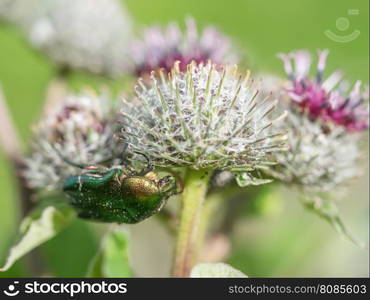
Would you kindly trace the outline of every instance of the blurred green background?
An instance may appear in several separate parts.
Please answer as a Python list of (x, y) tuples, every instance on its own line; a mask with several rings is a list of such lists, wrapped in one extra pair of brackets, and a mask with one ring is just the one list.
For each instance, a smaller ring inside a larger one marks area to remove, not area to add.
[[(331, 52), (328, 62), (328, 72), (340, 67), (353, 80), (360, 79), (368, 83), (369, 75), (369, 0), (332, 0), (328, 1), (314, 0), (281, 0), (277, 1), (239, 0), (228, 1), (224, 0), (182, 0), (126, 0), (126, 4), (137, 26), (156, 23), (163, 24), (175, 20), (183, 22), (185, 16), (193, 16), (200, 26), (211, 23), (232, 37), (245, 53), (247, 66), (253, 71), (270, 72), (283, 75), (281, 63), (276, 57), (276, 52), (287, 52), (294, 49), (307, 48), (314, 51), (318, 48), (329, 48)], [(299, 276), (369, 276), (369, 249), (361, 249), (340, 236), (325, 222), (305, 211), (299, 204), (295, 195), (282, 188), (276, 189), (260, 203), (258, 216), (248, 215), (238, 223), (233, 237), (233, 252), (229, 262), (250, 276), (276, 277)], [(13, 117), (25, 146), (30, 138), (32, 123), (36, 121), (41, 111), (47, 85), (56, 73), (56, 68), (44, 57), (29, 47), (19, 32), (11, 27), (3, 25), (0, 29), (0, 81)], [(48, 276), (83, 276), (88, 262), (95, 252), (98, 244), (95, 227), (100, 227), (79, 220), (57, 237), (41, 247), (42, 256), (49, 265)], [(363, 175), (354, 181), (346, 198), (339, 203), (341, 213), (346, 224), (357, 238), (369, 245), (369, 223), (368, 182), (369, 178), (367, 137), (363, 142), (364, 157), (362, 164), (365, 168)], [(14, 240), (20, 216), (18, 199), (11, 169), (2, 152), (0, 154), (0, 262), (4, 259), (8, 248)], [(88, 84), (98, 87), (103, 83), (119, 88), (122, 81), (112, 81), (81, 72), (74, 72), (69, 80), (71, 87), (76, 88)], [(145, 276), (165, 275), (171, 250), (157, 250), (156, 258), (164, 260), (159, 268), (156, 263), (138, 275)], [(348, 35), (354, 30), (360, 30), (360, 36), (350, 43), (337, 43), (325, 36), (324, 31), (329, 29), (339, 35)], [(25, 267), (25, 261), (21, 260), (14, 268), (0, 276), (30, 276)], [(338, 31), (335, 21), (340, 17), (349, 17), (350, 27), (345, 31)], [(140, 232), (156, 221), (151, 220), (132, 227), (133, 232)], [(138, 241), (135, 246), (139, 250), (144, 248), (148, 241)], [(359, 15), (348, 15), (348, 9), (359, 9)], [(143, 260), (149, 264), (151, 258), (143, 251)], [(157, 235), (164, 235), (158, 228)]]

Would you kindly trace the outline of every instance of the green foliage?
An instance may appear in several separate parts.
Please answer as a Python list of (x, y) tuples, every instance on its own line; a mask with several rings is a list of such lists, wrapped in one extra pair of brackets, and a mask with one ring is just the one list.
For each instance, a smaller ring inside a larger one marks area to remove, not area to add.
[(81, 277), (85, 276), (87, 267), (93, 257), (94, 257), (99, 246), (99, 242), (97, 240), (99, 236), (98, 232), (106, 231), (105, 225), (88, 222), (76, 218), (66, 229), (61, 232), (54, 238), (41, 245), (36, 251), (39, 251), (41, 257), (43, 258), (44, 264), (47, 269), (46, 271), (53, 276), (58, 277)]
[(330, 224), (331, 224), (336, 231), (346, 237), (355, 244), (360, 247), (364, 247), (363, 243), (356, 240), (348, 230), (344, 224), (338, 213), (338, 209), (334, 202), (326, 200), (317, 196), (302, 196), (302, 202), (305, 208), (322, 218)]
[(19, 240), (11, 249), (4, 265), (0, 270), (1, 271), (6, 271), (20, 258), (46, 241), (52, 238), (66, 227), (73, 220), (75, 215), (73, 210), (69, 205), (63, 204), (58, 204), (56, 205), (49, 205), (40, 209), (38, 207), (28, 216), (23, 220), (20, 226), (20, 235)]
[(127, 233), (123, 229), (118, 227), (118, 228), (107, 233), (103, 238), (100, 250), (98, 252), (91, 262), (87, 272), (86, 277), (106, 277), (110, 278), (119, 277), (131, 277), (132, 275), (128, 254), (129, 238)]

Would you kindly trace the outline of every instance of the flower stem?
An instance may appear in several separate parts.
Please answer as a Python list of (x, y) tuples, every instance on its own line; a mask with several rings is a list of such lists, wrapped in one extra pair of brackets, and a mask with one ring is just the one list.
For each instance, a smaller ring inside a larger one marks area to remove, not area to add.
[(222, 202), (223, 198), (220, 193), (212, 193), (206, 197), (205, 202), (200, 214), (200, 219), (198, 228), (197, 233), (195, 239), (195, 252), (192, 258), (194, 263), (198, 261), (200, 258), (204, 258), (203, 252), (206, 240), (212, 225), (212, 218)]
[(210, 170), (194, 170), (188, 169), (185, 177), (184, 186), (184, 190), (182, 194), (182, 203), (180, 223), (178, 231), (173, 270), (173, 277), (186, 277), (188, 276), (194, 262), (192, 258), (196, 251), (195, 251), (194, 247), (196, 243), (196, 239), (200, 216), (207, 190), (208, 184), (211, 174)]

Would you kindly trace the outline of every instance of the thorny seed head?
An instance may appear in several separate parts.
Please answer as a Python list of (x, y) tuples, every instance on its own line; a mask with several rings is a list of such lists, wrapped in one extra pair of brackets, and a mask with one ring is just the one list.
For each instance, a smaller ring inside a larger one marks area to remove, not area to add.
[(156, 70), (163, 68), (166, 72), (170, 72), (176, 61), (180, 62), (179, 66), (182, 71), (186, 70), (186, 66), (193, 61), (197, 63), (206, 63), (209, 59), (218, 64), (237, 63), (239, 58), (231, 43), (230, 39), (211, 26), (207, 26), (202, 33), (198, 33), (196, 24), (193, 18), (186, 19), (186, 31), (182, 32), (177, 23), (172, 23), (166, 28), (162, 28), (157, 26), (149, 27), (144, 30), (142, 39), (135, 40), (131, 49), (131, 55), (133, 59), (135, 72), (138, 75), (150, 74), (151, 70)]
[[(312, 120), (318, 120), (329, 125), (340, 126), (344, 127), (348, 131), (360, 131), (369, 128), (369, 90), (368, 85), (362, 92), (361, 87), (361, 82), (357, 81), (351, 91), (347, 92), (348, 83), (344, 82), (340, 83), (342, 77), (342, 73), (337, 71), (330, 75), (327, 79), (323, 80), (323, 75), (325, 68), (328, 50), (319, 51), (316, 78), (311, 78), (309, 74), (311, 63), (311, 56), (308, 51), (302, 50), (286, 54), (278, 54), (284, 63), (285, 70), (291, 81), (291, 87), (286, 90), (286, 95), (304, 111), (305, 111)], [(292, 59), (295, 64), (295, 68), (292, 67)], [(339, 89), (335, 87), (339, 85)]]
[(187, 66), (186, 72), (181, 72), (177, 62), (167, 78), (162, 71), (158, 80), (152, 73), (151, 84), (145, 85), (141, 79), (136, 90), (137, 98), (132, 102), (124, 101), (122, 135), (131, 150), (135, 150), (146, 154), (152, 161), (154, 165), (164, 167), (187, 167), (195, 169), (243, 170), (248, 171), (258, 168), (263, 168), (272, 164), (271, 153), (285, 149), (284, 140), (286, 135), (281, 131), (274, 130), (275, 122), (268, 118), (276, 103), (268, 98), (261, 98), (258, 93), (257, 83), (250, 79), (249, 72), (245, 75), (238, 74), (236, 66), (220, 67), (209, 62), (205, 65), (193, 63)]
[(78, 170), (64, 161), (63, 157), (76, 163), (83, 164), (92, 164), (112, 158), (112, 150), (115, 142), (113, 138), (114, 129), (113, 122), (113, 112), (109, 100), (104, 94), (99, 96), (85, 92), (79, 96), (73, 95), (68, 97), (54, 107), (45, 112), (44, 116), (35, 129), (33, 151), (30, 157), (26, 160), (27, 168), (25, 172), (25, 176), (30, 186), (34, 188), (58, 188), (66, 177), (76, 174)]
[[(347, 180), (357, 175), (359, 171), (357, 165), (357, 161), (359, 154), (357, 143), (359, 135), (355, 134), (348, 134), (343, 127), (336, 127), (328, 131), (318, 122), (310, 120), (307, 115), (291, 107), (291, 109), (285, 121), (277, 124), (279, 129), (288, 132), (288, 143), (289, 151), (282, 153), (274, 153), (278, 164), (266, 170), (267, 172), (275, 178), (289, 184), (295, 184), (300, 187), (309, 192), (331, 191), (338, 187), (342, 187)], [(287, 105), (286, 109), (290, 109)]]
[[(28, 4), (28, 11), (14, 21), (26, 34), (33, 45), (42, 51), (54, 62), (64, 68), (80, 68), (95, 73), (112, 76), (117, 76), (123, 73), (127, 65), (127, 51), (131, 35), (132, 24), (126, 9), (119, 0), (75, 0), (71, 1), (59, 0), (46, 0), (35, 3), (31, 8)], [(25, 6), (28, 1), (16, 0)], [(17, 9), (23, 11), (22, 6)]]

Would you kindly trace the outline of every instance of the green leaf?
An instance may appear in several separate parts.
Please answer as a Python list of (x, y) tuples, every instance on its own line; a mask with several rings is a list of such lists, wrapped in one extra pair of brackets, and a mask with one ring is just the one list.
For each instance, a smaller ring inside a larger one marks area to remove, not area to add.
[(249, 277), (240, 271), (227, 264), (223, 263), (202, 263), (195, 265), (192, 270), (190, 276), (192, 278), (246, 278)]
[(343, 235), (359, 247), (363, 248), (364, 244), (355, 239), (352, 235), (348, 230), (339, 216), (337, 206), (331, 201), (326, 201), (319, 197), (315, 195), (310, 197), (305, 194), (302, 198), (302, 202), (305, 207), (306, 208), (331, 224), (337, 232)]
[(106, 277), (110, 278), (121, 277), (132, 277), (131, 267), (129, 263), (128, 252), (129, 239), (128, 235), (124, 230), (120, 229), (116, 229), (107, 233), (103, 239), (101, 247), (99, 251), (96, 255), (91, 262), (87, 272), (86, 277)]
[(272, 180), (270, 179), (263, 179), (254, 177), (248, 173), (246, 172), (235, 172), (234, 174), (238, 185), (241, 187), (245, 187), (249, 185), (260, 185), (272, 182)]
[[(42, 256), (44, 263), (47, 267), (48, 273), (56, 277), (68, 277), (72, 276), (77, 277), (81, 277), (85, 276), (87, 267), (95, 255), (100, 244), (99, 241), (99, 235), (97, 231), (101, 229), (104, 225), (91, 222), (81, 219), (77, 219), (60, 233), (51, 240), (39, 247), (38, 250)], [(66, 246), (70, 249), (72, 255), (66, 255)], [(76, 241), (78, 241), (78, 246), (76, 246)]]
[(30, 215), (23, 220), (20, 226), (20, 235), (19, 240), (10, 250), (4, 266), (0, 270), (2, 272), (7, 270), (20, 258), (46, 241), (52, 238), (65, 228), (74, 219), (75, 215), (74, 211), (68, 204), (60, 204), (56, 205), (41, 206), (42, 208), (38, 207), (32, 211)]

